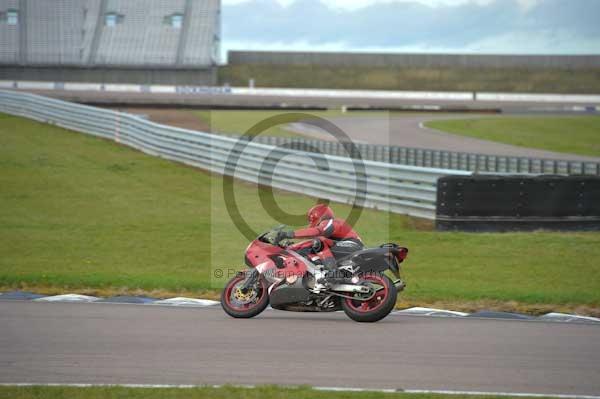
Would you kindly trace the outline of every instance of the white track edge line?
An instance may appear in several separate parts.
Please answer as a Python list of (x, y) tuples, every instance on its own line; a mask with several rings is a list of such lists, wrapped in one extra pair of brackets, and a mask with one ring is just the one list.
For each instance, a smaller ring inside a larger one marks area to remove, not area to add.
[[(346, 392), (365, 392), (419, 394), (465, 395), (474, 396), (493, 396), (516, 397), (525, 397), (540, 398), (544, 397), (566, 399), (600, 399), (600, 396), (592, 395), (562, 394), (546, 394), (538, 393), (508, 392), (469, 391), (449, 390), (398, 389), (354, 388), (344, 387), (311, 387), (315, 391)], [(65, 387), (82, 388), (105, 387), (164, 389), (183, 389), (206, 388), (221, 388), (226, 385), (191, 385), (145, 384), (115, 384), (73, 383), (0, 383), (0, 386), (7, 387)], [(254, 389), (258, 386), (252, 385), (227, 385), (236, 388)], [(296, 388), (298, 386), (281, 386), (282, 389)]]

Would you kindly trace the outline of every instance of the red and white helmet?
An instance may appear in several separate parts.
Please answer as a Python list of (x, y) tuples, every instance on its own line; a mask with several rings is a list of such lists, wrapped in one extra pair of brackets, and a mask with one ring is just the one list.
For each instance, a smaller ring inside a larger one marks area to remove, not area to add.
[(314, 227), (318, 225), (322, 220), (330, 219), (334, 219), (334, 214), (331, 208), (324, 204), (317, 204), (310, 209), (307, 214), (307, 219), (310, 227)]

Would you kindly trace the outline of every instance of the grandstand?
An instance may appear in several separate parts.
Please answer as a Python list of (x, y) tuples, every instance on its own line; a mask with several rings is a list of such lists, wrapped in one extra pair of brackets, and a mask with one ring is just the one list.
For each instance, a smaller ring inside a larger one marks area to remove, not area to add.
[(220, 35), (220, 0), (213, 0), (0, 0), (0, 79), (52, 80), (91, 81), (141, 83), (216, 84), (216, 66), (218, 62)]

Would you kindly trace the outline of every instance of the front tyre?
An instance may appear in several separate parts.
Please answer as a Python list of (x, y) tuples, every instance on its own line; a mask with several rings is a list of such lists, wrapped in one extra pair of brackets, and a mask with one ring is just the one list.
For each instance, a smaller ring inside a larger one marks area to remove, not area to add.
[(268, 292), (268, 288), (265, 279), (260, 277), (254, 287), (251, 287), (245, 294), (241, 289), (246, 278), (243, 274), (231, 279), (226, 285), (221, 295), (221, 304), (224, 311), (229, 315), (235, 318), (251, 318), (256, 316), (266, 309), (269, 303)]
[(361, 277), (361, 283), (370, 285), (374, 288), (375, 293), (371, 295), (369, 300), (359, 300), (361, 294), (355, 294), (355, 299), (343, 299), (341, 303), (343, 310), (348, 317), (358, 322), (375, 322), (380, 320), (387, 316), (394, 308), (397, 298), (397, 290), (392, 281), (386, 276), (382, 274), (369, 274)]

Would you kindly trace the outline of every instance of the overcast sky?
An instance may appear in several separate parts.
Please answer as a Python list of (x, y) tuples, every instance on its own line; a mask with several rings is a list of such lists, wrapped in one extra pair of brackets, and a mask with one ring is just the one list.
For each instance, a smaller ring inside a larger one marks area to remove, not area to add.
[(223, 55), (229, 49), (248, 50), (286, 50), (388, 52), (510, 53), (525, 54), (600, 54), (600, 0), (223, 0)]

